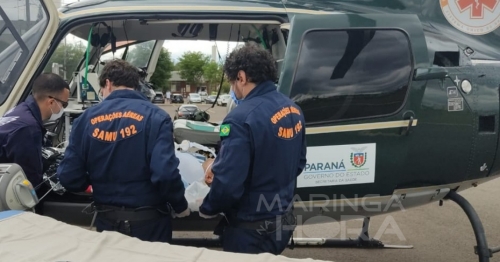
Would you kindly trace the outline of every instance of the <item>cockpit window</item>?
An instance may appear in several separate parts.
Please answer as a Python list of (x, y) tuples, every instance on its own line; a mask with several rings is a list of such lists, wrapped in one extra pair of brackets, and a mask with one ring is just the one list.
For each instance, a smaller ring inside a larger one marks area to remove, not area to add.
[(133, 65), (140, 68), (147, 67), (156, 41), (155, 40), (151, 40), (151, 41), (144, 42), (136, 44), (137, 45), (130, 46), (126, 57), (125, 60), (129, 62)]
[(12, 89), (26, 65), (41, 37), (48, 23), (48, 15), (40, 0), (30, 0), (26, 1), (3, 1), (0, 7), (0, 104), (3, 104), (10, 93)]
[[(149, 64), (149, 62), (156, 40), (152, 40), (144, 42), (129, 44), (127, 52), (125, 58), (126, 61), (139, 68), (146, 68)], [(102, 56), (101, 54), (100, 61), (104, 63), (113, 59), (122, 58), (126, 50), (126, 46), (117, 49), (115, 53), (107, 50)], [(103, 65), (98, 65), (97, 71), (99, 75), (102, 71)]]
[(347, 30), (311, 30), (304, 35), (291, 91), (291, 97), (303, 110), (306, 123), (323, 123), (342, 120), (347, 120), (393, 114), (403, 107), (409, 89), (410, 77), (413, 69), (412, 54), (408, 36), (402, 31), (395, 29), (349, 29)]

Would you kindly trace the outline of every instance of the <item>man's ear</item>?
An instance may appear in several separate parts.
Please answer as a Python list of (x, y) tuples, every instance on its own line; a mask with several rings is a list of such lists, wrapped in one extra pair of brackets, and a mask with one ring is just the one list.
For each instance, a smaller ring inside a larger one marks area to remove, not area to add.
[(104, 88), (109, 92), (107, 93), (111, 93), (113, 90), (113, 83), (108, 79), (106, 79), (106, 83)]
[(51, 106), (55, 103), (55, 99), (51, 98), (47, 98), (46, 100), (46, 104), (49, 106)]
[(238, 73), (237, 77), (237, 81), (238, 81), (243, 84), (244, 84), (248, 81), (246, 77), (246, 75), (244, 71), (240, 70)]

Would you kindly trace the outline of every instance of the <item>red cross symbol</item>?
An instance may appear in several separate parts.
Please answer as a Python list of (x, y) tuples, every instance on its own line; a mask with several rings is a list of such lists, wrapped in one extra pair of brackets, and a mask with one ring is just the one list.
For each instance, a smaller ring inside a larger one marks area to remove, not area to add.
[(496, 7), (499, 1), (500, 0), (456, 0), (461, 12), (462, 12), (470, 8), (471, 8), (471, 18), (483, 18), (484, 10), (485, 8), (489, 8), (491, 10), (495, 10)]

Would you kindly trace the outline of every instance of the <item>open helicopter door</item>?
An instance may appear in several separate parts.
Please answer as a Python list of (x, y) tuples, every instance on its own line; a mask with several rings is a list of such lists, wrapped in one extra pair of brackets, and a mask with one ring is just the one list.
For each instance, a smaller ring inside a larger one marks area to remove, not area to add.
[[(324, 197), (329, 200), (343, 198), (351, 199), (369, 196), (390, 196), (408, 171), (406, 164), (412, 133), (417, 126), (418, 116), (416, 110), (420, 105), (421, 93), (425, 83), (413, 80), (416, 68), (428, 68), (427, 48), (422, 26), (416, 14), (354, 14), (334, 13), (318, 15), (290, 14), (291, 20), (286, 53), (278, 89), (289, 96), (301, 107), (305, 117), (308, 149), (306, 167), (298, 179), (296, 191), (301, 201), (308, 201), (314, 205), (317, 201), (324, 203)], [(340, 214), (327, 207), (322, 214), (338, 219)], [(360, 209), (352, 214), (364, 216), (369, 211)], [(297, 212), (301, 212), (302, 208), (296, 207)], [(350, 211), (346, 211), (341, 214), (346, 215)]]
[(0, 46), (0, 115), (4, 114), (13, 107), (16, 106), (31, 80), (39, 64), (46, 52), (57, 30), (59, 22), (58, 12), (52, 0), (33, 0), (26, 2), (30, 5), (28, 9), (25, 4), (19, 4), (16, 2), (3, 2), (0, 6), (0, 17), (3, 22), (0, 26), (0, 39), (2, 39)]
[(148, 83), (149, 82), (156, 68), (157, 63), (163, 47), (164, 41), (165, 40), (157, 40), (152, 51), (149, 61), (147, 64), (147, 68), (146, 71), (147, 75), (145, 79)]

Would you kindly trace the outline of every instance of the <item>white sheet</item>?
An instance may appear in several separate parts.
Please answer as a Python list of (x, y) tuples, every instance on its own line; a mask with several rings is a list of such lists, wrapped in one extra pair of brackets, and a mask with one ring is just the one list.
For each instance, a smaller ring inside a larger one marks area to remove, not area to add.
[(206, 261), (227, 262), (245, 261), (266, 262), (319, 261), (310, 259), (293, 259), (282, 256), (276, 256), (269, 254), (250, 255), (246, 254), (238, 254), (201, 248), (179, 246), (162, 243), (155, 243), (143, 241), (114, 232), (104, 232), (100, 233), (63, 223), (51, 218), (42, 216), (29, 212), (22, 212), (17, 214), (0, 212), (0, 218), (3, 214), (4, 218), (0, 220), (0, 261), (13, 261), (18, 262), (31, 261), (44, 262), (42, 261), (58, 262), (69, 261), (73, 262), (82, 261), (98, 261), (109, 262), (136, 261), (140, 262), (159, 261), (171, 261), (202, 262)]

